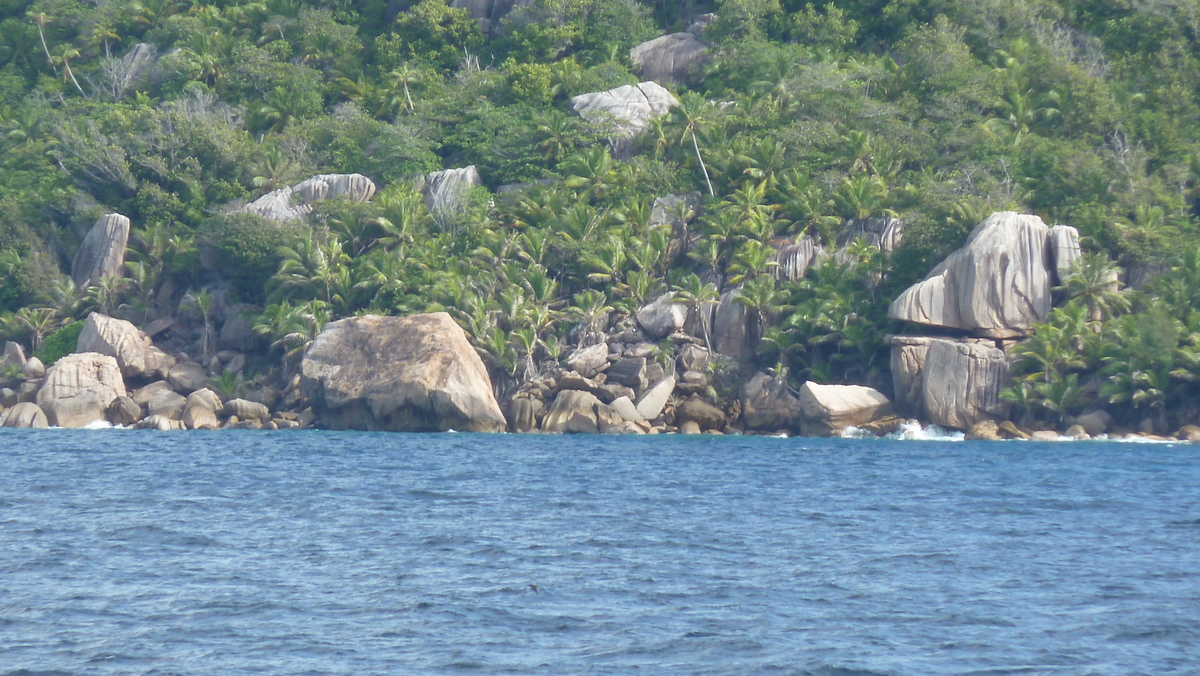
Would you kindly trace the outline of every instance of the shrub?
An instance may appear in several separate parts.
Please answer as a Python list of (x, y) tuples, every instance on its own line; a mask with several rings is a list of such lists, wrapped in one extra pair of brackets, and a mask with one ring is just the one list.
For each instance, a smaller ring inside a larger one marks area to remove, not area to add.
[(84, 326), (84, 320), (77, 320), (61, 327), (46, 337), (40, 347), (32, 355), (36, 357), (48, 368), (60, 359), (75, 351), (79, 336)]

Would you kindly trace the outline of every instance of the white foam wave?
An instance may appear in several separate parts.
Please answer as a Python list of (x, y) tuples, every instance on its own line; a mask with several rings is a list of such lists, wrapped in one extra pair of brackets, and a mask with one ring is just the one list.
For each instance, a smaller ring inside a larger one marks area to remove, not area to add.
[[(933, 424), (923, 427), (918, 421), (909, 419), (903, 422), (896, 431), (882, 437), (886, 439), (903, 440), (938, 441), (962, 441), (965, 436), (963, 432), (949, 430)], [(879, 438), (873, 434), (853, 426), (849, 426), (842, 431), (842, 437), (846, 438), (867, 439)]]

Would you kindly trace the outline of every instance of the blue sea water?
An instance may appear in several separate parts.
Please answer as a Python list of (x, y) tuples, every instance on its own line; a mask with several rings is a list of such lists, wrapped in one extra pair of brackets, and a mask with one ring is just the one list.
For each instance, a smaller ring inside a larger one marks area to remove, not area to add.
[(1009, 443), (689, 437), (580, 437), (237, 432), (5, 431), (0, 435), (0, 674), (612, 674), (1200, 674), (1200, 446), (1109, 443)]

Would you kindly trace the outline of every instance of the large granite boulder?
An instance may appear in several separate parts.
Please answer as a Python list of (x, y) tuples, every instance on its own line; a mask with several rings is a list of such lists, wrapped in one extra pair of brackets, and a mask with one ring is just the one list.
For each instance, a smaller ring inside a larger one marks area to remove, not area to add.
[(845, 248), (860, 240), (887, 253), (892, 253), (902, 240), (903, 226), (899, 219), (892, 218), (871, 217), (852, 221), (837, 235), (836, 242), (839, 248)]
[(605, 91), (584, 94), (573, 97), (571, 108), (585, 120), (593, 124), (606, 128), (611, 144), (616, 148), (620, 148), (647, 129), (653, 119), (667, 114), (679, 101), (666, 89), (651, 80), (634, 85), (626, 85)]
[(94, 353), (73, 353), (62, 358), (48, 369), (43, 384), (36, 397), (36, 401), (45, 413), (51, 425), (63, 427), (82, 427), (94, 422), (104, 420), (107, 408), (115, 399), (127, 394), (118, 364), (113, 357)]
[(488, 371), (460, 327), (444, 312), (398, 317), (358, 316), (329, 323), (309, 347), (302, 362), (302, 388), (322, 424), (337, 429), (412, 431), (502, 431), (507, 424), (493, 393)]
[(94, 312), (88, 316), (77, 340), (76, 351), (97, 353), (115, 357), (124, 377), (140, 377), (145, 376), (164, 377), (169, 373), (174, 360), (163, 351), (153, 346), (150, 338), (130, 322)]
[(661, 415), (665, 407), (675, 390), (676, 384), (675, 378), (667, 375), (648, 387), (639, 397), (636, 402), (636, 410), (645, 420), (655, 420)]
[(747, 382), (743, 389), (741, 400), (742, 408), (742, 422), (747, 430), (772, 431), (786, 430), (799, 431), (801, 425), (802, 413), (800, 403), (787, 386), (785, 381), (759, 372)]
[(372, 198), (376, 190), (375, 184), (367, 177), (360, 174), (326, 174), (315, 176), (293, 186), (282, 188), (268, 193), (245, 205), (241, 210), (271, 220), (285, 222), (299, 219), (311, 212), (313, 202), (339, 197), (345, 197), (360, 202), (367, 202)]
[(594, 345), (577, 348), (566, 360), (567, 366), (585, 378), (591, 378), (608, 366), (609, 349), (606, 343), (599, 343)]
[(208, 385), (209, 377), (206, 368), (198, 363), (189, 361), (174, 364), (169, 370), (167, 378), (170, 385), (177, 392), (183, 395), (187, 395)]
[[(0, 370), (10, 368), (20, 369), (27, 361), (24, 350), (20, 344), (12, 341), (7, 341), (4, 346), (2, 356), (0, 356)], [(1, 372), (0, 377), (3, 377)]]
[(652, 339), (659, 340), (685, 327), (689, 312), (688, 304), (675, 301), (675, 295), (669, 292), (662, 295), (649, 304), (639, 309), (635, 314), (635, 318), (640, 328)]
[(830, 436), (837, 435), (848, 426), (861, 426), (893, 413), (892, 404), (886, 396), (873, 388), (854, 385), (826, 385), (809, 381), (799, 388), (798, 399), (802, 415), (801, 431), (808, 436)]
[(702, 201), (702, 195), (698, 190), (688, 193), (674, 194), (655, 198), (647, 224), (648, 229), (664, 225), (670, 225), (673, 233), (677, 236), (683, 234), (688, 224), (699, 214)]
[[(889, 317), (922, 324), (964, 330), (979, 336), (1008, 338), (1026, 335), (1034, 323), (1047, 320), (1051, 305), (1051, 290), (1057, 269), (1053, 252), (1069, 250), (1069, 243), (1049, 246), (1050, 230), (1038, 216), (1000, 212), (991, 215), (972, 231), (965, 246), (953, 253), (933, 270), (925, 280), (912, 286), (901, 294), (889, 308)], [(1060, 237), (1070, 238), (1070, 231), (1062, 230)]]
[(634, 66), (635, 71), (643, 78), (653, 81), (682, 83), (708, 60), (706, 46), (692, 33), (684, 32), (665, 35), (642, 43), (632, 48), (629, 53), (629, 57)]
[(1051, 258), (1054, 262), (1056, 278), (1060, 283), (1068, 276), (1070, 269), (1083, 257), (1077, 229), (1066, 225), (1055, 225), (1049, 229), (1049, 243)]
[(101, 217), (88, 232), (74, 258), (72, 266), (72, 278), (77, 287), (82, 289), (104, 277), (123, 276), (125, 255), (130, 227), (130, 220), (121, 214), (110, 213)]
[(463, 203), (467, 194), (472, 188), (482, 185), (482, 180), (475, 166), (471, 165), (463, 168), (455, 168), (429, 173), (426, 178), (426, 184), (424, 200), (427, 208), (432, 212), (451, 212), (459, 208)]
[(29, 402), (20, 402), (0, 415), (0, 427), (13, 428), (35, 428), (44, 429), (48, 427), (48, 420), (46, 415), (37, 404)]
[(1005, 420), (1012, 405), (999, 397), (1000, 391), (1011, 384), (1009, 374), (1010, 358), (990, 341), (975, 339), (960, 340), (924, 337), (892, 337), (892, 370), (895, 395), (904, 405), (905, 412), (942, 426), (965, 430), (984, 420)]
[(738, 293), (736, 289), (722, 294), (712, 313), (710, 336), (713, 348), (717, 353), (738, 359), (747, 359), (755, 355), (758, 339), (758, 331), (757, 320), (752, 322), (753, 317), (749, 307), (743, 303), (737, 301)]
[(825, 259), (829, 255), (822, 245), (814, 238), (810, 236), (806, 236), (796, 243), (784, 245), (778, 248), (769, 260), (775, 264), (771, 271), (777, 278), (789, 281), (795, 281), (804, 277), (809, 269)]

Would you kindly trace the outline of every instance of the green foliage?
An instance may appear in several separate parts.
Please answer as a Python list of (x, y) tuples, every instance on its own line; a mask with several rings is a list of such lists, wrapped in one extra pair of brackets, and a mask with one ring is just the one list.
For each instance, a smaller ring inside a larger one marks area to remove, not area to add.
[(78, 320), (66, 325), (47, 335), (41, 344), (33, 353), (48, 368), (63, 357), (75, 351), (78, 338), (84, 326), (84, 321)]
[(396, 36), (395, 47), (402, 60), (409, 59), (422, 62), (439, 69), (452, 69), (467, 55), (473, 53), (483, 42), (483, 37), (468, 10), (451, 8), (445, 0), (423, 0), (408, 11), (398, 16), (392, 30)]
[(208, 244), (215, 249), (220, 266), (241, 297), (250, 302), (260, 301), (265, 298), (266, 283), (278, 269), (283, 257), (279, 251), (292, 242), (298, 235), (295, 229), (248, 214), (232, 214), (214, 221), (205, 235)]

